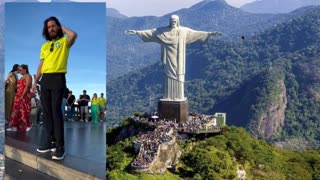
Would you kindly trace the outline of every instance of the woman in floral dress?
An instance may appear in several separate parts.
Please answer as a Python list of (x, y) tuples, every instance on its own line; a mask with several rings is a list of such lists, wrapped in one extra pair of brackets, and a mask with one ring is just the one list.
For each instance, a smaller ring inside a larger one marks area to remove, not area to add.
[(17, 90), (13, 106), (12, 108), (10, 121), (8, 131), (17, 131), (17, 130), (21, 132), (29, 131), (31, 129), (32, 125), (31, 120), (30, 122), (31, 106), (31, 95), (32, 97), (30, 90), (32, 83), (32, 78), (30, 74), (29, 75), (28, 66), (26, 65), (22, 65), (20, 66), (19, 67), (19, 73), (23, 76), (18, 80), (17, 85)]

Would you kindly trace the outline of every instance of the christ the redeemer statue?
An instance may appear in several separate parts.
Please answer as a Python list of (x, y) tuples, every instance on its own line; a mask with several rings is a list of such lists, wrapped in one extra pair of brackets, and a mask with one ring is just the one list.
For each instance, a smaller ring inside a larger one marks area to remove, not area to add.
[(145, 42), (156, 42), (161, 44), (161, 58), (164, 72), (165, 76), (165, 88), (164, 97), (160, 100), (171, 101), (185, 101), (184, 92), (185, 72), (186, 56), (186, 45), (195, 42), (203, 42), (207, 41), (210, 35), (218, 36), (223, 34), (219, 32), (214, 32), (196, 31), (189, 28), (180, 26), (179, 17), (176, 15), (172, 15), (170, 19), (170, 25), (165, 27), (161, 27), (154, 29), (137, 31), (135, 30), (129, 30), (125, 33), (132, 34), (137, 34)]

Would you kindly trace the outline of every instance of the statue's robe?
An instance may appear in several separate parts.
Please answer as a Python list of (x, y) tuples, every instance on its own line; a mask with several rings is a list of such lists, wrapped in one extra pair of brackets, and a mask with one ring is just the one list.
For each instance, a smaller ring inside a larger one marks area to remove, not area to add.
[(175, 28), (167, 27), (161, 27), (156, 29), (137, 31), (137, 33), (143, 41), (148, 42), (156, 42), (161, 44), (161, 58), (163, 67), (163, 71), (165, 75), (165, 90), (163, 100), (175, 100), (182, 101), (186, 99), (184, 96), (185, 67), (185, 59), (186, 45), (195, 42), (206, 42), (210, 35), (210, 32), (198, 31), (193, 30), (189, 28), (179, 26)]

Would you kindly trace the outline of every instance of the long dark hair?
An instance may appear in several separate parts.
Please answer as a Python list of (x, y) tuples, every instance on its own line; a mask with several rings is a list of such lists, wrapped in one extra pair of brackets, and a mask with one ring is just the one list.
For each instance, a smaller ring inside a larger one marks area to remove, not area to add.
[(18, 64), (14, 64), (12, 70), (9, 72), (12, 72), (13, 74), (13, 72), (18, 70), (19, 65)]
[(49, 34), (47, 26), (48, 22), (52, 20), (56, 22), (57, 26), (60, 27), (57, 34), (58, 38), (58, 39), (64, 36), (63, 32), (61, 26), (62, 28), (61, 24), (57, 18), (53, 16), (52, 16), (48, 18), (44, 21), (43, 31), (42, 32), (42, 36), (47, 40), (51, 40), (50, 34)]
[(20, 68), (26, 69), (26, 73), (29, 74), (28, 65), (23, 64), (19, 66), (22, 67)]

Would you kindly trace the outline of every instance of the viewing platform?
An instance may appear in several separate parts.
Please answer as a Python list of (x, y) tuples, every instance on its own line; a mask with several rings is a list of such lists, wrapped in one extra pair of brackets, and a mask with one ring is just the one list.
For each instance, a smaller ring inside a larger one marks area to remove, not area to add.
[(29, 132), (6, 132), (5, 143), (5, 155), (6, 157), (19, 162), (36, 170), (58, 179), (97, 180), (106, 178), (106, 161), (105, 156), (106, 152), (106, 148), (105, 144), (106, 140), (106, 123), (66, 122), (64, 122), (65, 144), (65, 148), (66, 154), (64, 160), (59, 161), (51, 159), (51, 152), (45, 153), (38, 153), (36, 150), (42, 141), (44, 141), (46, 134), (44, 127), (35, 125), (32, 128)]
[(193, 134), (204, 134), (219, 133), (221, 131), (220, 127), (215, 127), (211, 128), (206, 130), (207, 129), (200, 129), (193, 131), (185, 131), (182, 129), (178, 129), (178, 131), (177, 129), (178, 133)]

